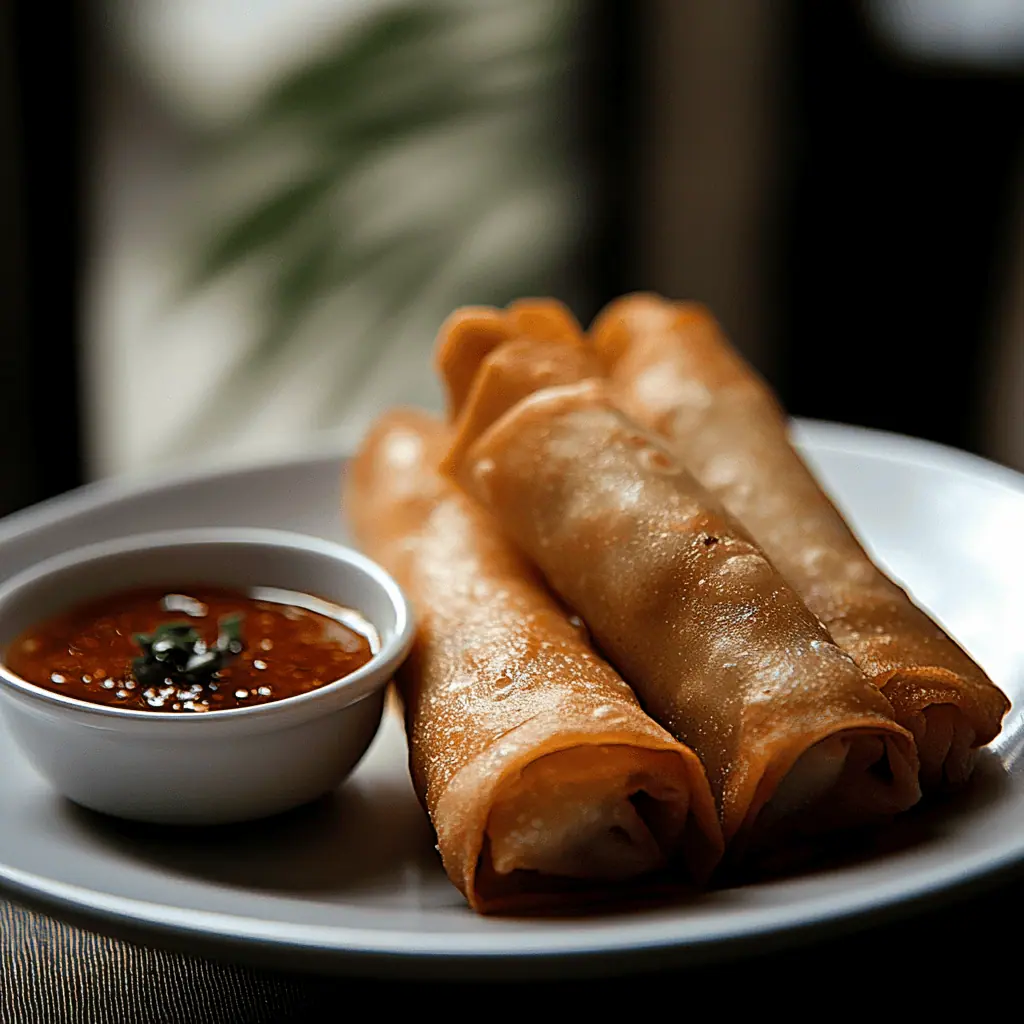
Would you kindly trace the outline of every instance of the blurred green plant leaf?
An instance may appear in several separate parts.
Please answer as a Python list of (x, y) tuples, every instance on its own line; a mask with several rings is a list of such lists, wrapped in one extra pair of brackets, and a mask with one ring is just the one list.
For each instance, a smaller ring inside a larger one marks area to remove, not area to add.
[(451, 126), (467, 116), (495, 109), (496, 105), (488, 99), (472, 95), (456, 84), (447, 83), (418, 95), (403, 104), (384, 108), (362, 117), (340, 122), (325, 131), (324, 141), (337, 148), (370, 156), (387, 144), (408, 139), (417, 134)]
[(282, 241), (334, 186), (334, 178), (330, 173), (320, 172), (302, 180), (289, 182), (228, 222), (214, 229), (201, 249), (197, 261), (185, 277), (185, 290), (191, 290), (205, 286), (221, 275), (269, 247)]
[[(211, 158), (226, 165), (283, 146), (302, 162), (298, 174), (247, 205), (200, 229), (194, 256), (184, 278), (184, 291), (196, 291), (241, 266), (258, 265), (267, 276), (260, 294), (261, 328), (224, 378), (217, 396), (188, 426), (192, 441), (237, 419), (237, 411), (259, 401), (285, 363), (304, 343), (303, 328), (324, 302), (346, 288), (361, 287), (382, 311), (372, 330), (358, 338), (338, 338), (337, 372), (322, 411), (335, 420), (345, 399), (371, 371), (393, 334), (407, 325), (411, 306), (428, 294), (445, 259), (463, 243), (474, 222), (484, 215), (495, 198), (483, 189), (444, 211), (426, 208), (406, 227), (375, 239), (366, 239), (353, 187), (381, 153), (421, 135), (517, 108), (547, 70), (562, 68), (556, 30), (538, 38), (532, 48), (498, 48), (487, 60), (487, 70), (502, 74), (480, 75), (481, 58), (452, 33), (467, 15), (449, 0), (419, 0), (383, 9), (348, 30), (331, 51), (315, 58), (271, 87), (250, 113), (212, 140)], [(501, 152), (530, 152), (529, 165), (535, 175), (547, 167), (552, 127), (545, 115), (531, 121), (513, 117), (502, 141)], [(552, 18), (545, 2), (536, 6)]]
[(409, 307), (429, 286), (436, 274), (439, 250), (443, 251), (443, 237), (453, 241), (451, 231), (423, 237), (406, 246), (394, 249), (387, 257), (385, 268), (390, 286), (396, 296), (401, 296), (401, 301), (389, 303), (373, 327), (372, 334), (359, 338), (359, 343), (350, 345), (344, 371), (336, 376), (317, 417), (318, 425), (325, 426), (334, 418), (347, 396), (351, 395), (367, 378), (379, 357), (380, 350), (390, 335), (401, 328), (409, 313)]
[(176, 439), (185, 445), (223, 427), (238, 407), (253, 404), (294, 349), (298, 333), (323, 299), (359, 281), (386, 280), (397, 296), (380, 321), (376, 339), (360, 339), (371, 344), (346, 347), (353, 368), (342, 379), (362, 376), (379, 353), (379, 339), (406, 309), (402, 301), (429, 281), (436, 269), (438, 245), (437, 232), (410, 229), (364, 244), (340, 244), (330, 225), (322, 224), (288, 253), (264, 293), (264, 327), (224, 376), (217, 399), (190, 421), (186, 435)]
[(336, 49), (295, 72), (270, 90), (245, 123), (255, 127), (297, 118), (312, 119), (335, 115), (354, 100), (359, 100), (379, 82), (385, 64), (405, 63), (412, 67), (430, 65), (430, 54), (421, 51), (452, 22), (451, 13), (435, 3), (418, 3), (386, 10), (348, 32)]

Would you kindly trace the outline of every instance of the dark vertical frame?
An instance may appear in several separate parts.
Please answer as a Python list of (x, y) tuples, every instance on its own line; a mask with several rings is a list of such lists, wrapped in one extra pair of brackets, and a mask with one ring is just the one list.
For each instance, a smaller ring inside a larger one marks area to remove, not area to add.
[(642, 61), (650, 14), (648, 5), (617, 0), (596, 0), (579, 6), (579, 53), (578, 92), (569, 99), (575, 115), (574, 135), (578, 141), (585, 184), (587, 223), (578, 259), (577, 278), (583, 282), (578, 314), (586, 324), (607, 301), (622, 293), (644, 287), (639, 275), (637, 216), (641, 178), (640, 151), (645, 130)]
[(597, 306), (628, 291), (653, 290), (675, 298), (708, 302), (742, 351), (770, 378), (774, 369), (769, 326), (773, 296), (768, 294), (777, 193), (776, 172), (781, 100), (777, 79), (785, 76), (785, 54), (793, 0), (776, 3), (771, 10), (703, 1), (681, 4), (673, 0), (647, 0), (643, 3), (597, 3), (585, 6), (585, 49), (590, 55), (589, 151), (594, 257), (587, 266)]
[(27, 385), (30, 375), (30, 351), (28, 327), (26, 224), (22, 206), (23, 178), (25, 171), (21, 123), (23, 114), (15, 63), (16, 47), (14, 9), (9, 5), (0, 5), (0, 515), (29, 502), (38, 491), (36, 468), (23, 438), (27, 437), (32, 405)]
[(913, 63), (889, 51), (870, 29), (857, 2), (799, 0), (793, 49), (792, 145), (778, 288), (781, 305), (779, 344), (783, 398), (794, 413), (872, 426), (978, 450), (982, 445), (983, 375), (994, 334), (1003, 262), (1024, 125), (1024, 78)]
[[(748, 318), (746, 337), (733, 308), (715, 310), (748, 356), (768, 375), (792, 413), (892, 430), (975, 450), (984, 448), (986, 380), (1006, 278), (1024, 130), (1024, 74), (912, 63), (875, 36), (858, 0), (785, 0), (770, 27), (780, 35), (765, 88), (775, 91), (778, 120), (770, 140), (777, 166), (766, 175), (764, 247), (752, 262), (764, 283), (766, 316)], [(611, 296), (635, 289), (664, 288), (676, 297), (716, 301), (700, 281), (674, 280), (643, 235), (683, 216), (673, 195), (671, 174), (689, 158), (678, 145), (673, 153), (657, 121), (672, 117), (670, 90), (696, 87), (686, 65), (686, 47), (716, 44), (684, 35), (674, 58), (665, 20), (684, 16), (669, 3), (601, 3), (582, 6), (588, 87), (583, 90), (583, 136), (589, 169), (591, 230), (581, 272), (594, 299), (579, 311), (586, 317)], [(668, 167), (660, 197), (647, 187), (655, 160)], [(704, 243), (675, 230), (679, 245)], [(726, 102), (723, 96), (705, 96), (708, 104)]]
[(83, 479), (79, 342), (79, 273), (82, 250), (82, 198), (86, 160), (84, 150), (87, 83), (83, 72), (89, 37), (84, 5), (40, 5), (23, 0), (3, 7), (0, 46), (0, 127), (5, 154), (0, 200), (3, 222), (3, 322), (5, 329), (2, 360), (3, 410), (0, 417), (3, 439), (0, 451), (0, 515), (75, 487)]

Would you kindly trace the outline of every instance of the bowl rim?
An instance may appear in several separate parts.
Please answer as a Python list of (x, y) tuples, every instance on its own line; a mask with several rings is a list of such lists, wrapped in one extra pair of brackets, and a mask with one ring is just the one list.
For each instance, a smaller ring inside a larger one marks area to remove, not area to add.
[[(124, 722), (167, 723), (166, 728), (204, 728), (233, 720), (251, 722), (277, 715), (286, 715), (303, 707), (330, 701), (333, 711), (349, 706), (386, 685), (411, 648), (415, 632), (415, 620), (411, 605), (396, 581), (379, 563), (343, 544), (299, 532), (265, 528), (191, 527), (140, 533), (79, 546), (40, 561), (0, 583), (0, 622), (6, 608), (16, 601), (21, 590), (52, 575), (89, 563), (100, 564), (112, 557), (141, 553), (157, 548), (191, 547), (196, 545), (265, 546), (313, 554), (353, 568), (384, 592), (396, 615), (393, 635), (386, 640), (379, 624), (366, 616), (381, 638), (380, 647), (367, 662), (353, 672), (316, 689), (250, 707), (220, 709), (199, 714), (182, 712), (158, 712), (96, 704), (47, 689), (22, 678), (9, 669), (0, 656), (0, 695), (26, 698), (66, 712)], [(337, 697), (344, 695), (344, 703), (334, 706)], [(117, 593), (116, 584), (104, 593)]]

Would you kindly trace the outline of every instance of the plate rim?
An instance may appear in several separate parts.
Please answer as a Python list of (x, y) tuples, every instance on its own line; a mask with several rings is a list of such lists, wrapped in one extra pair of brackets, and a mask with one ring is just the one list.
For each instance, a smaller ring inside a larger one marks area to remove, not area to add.
[[(89, 889), (0, 864), (0, 889), (16, 897), (43, 904), (58, 914), (63, 910), (88, 920), (138, 931), (242, 949), (270, 949), (323, 954), (341, 961), (385, 960), (391, 964), (448, 961), (459, 964), (549, 960), (561, 962), (630, 954), (679, 952), (703, 956), (762, 937), (813, 931), (882, 913), (909, 912), (926, 897), (955, 893), (1024, 861), (1024, 834), (1018, 845), (991, 852), (983, 850), (915, 870), (909, 879), (902, 874), (867, 880), (867, 884), (806, 897), (782, 907), (751, 907), (723, 918), (720, 928), (704, 922), (697, 932), (683, 914), (656, 920), (614, 919), (614, 925), (596, 929), (588, 918), (574, 918), (566, 925), (508, 932), (422, 934), (403, 929), (283, 922), (216, 911), (190, 910)], [(335, 439), (298, 454), (215, 463), (151, 474), (98, 481), (0, 520), (0, 544), (16, 543), (20, 537), (72, 515), (135, 496), (213, 479), (253, 474), (335, 458), (343, 463), (352, 447)], [(816, 420), (796, 420), (794, 440), (811, 454), (824, 450), (956, 472), (1024, 494), (1024, 474), (971, 453), (909, 436)]]

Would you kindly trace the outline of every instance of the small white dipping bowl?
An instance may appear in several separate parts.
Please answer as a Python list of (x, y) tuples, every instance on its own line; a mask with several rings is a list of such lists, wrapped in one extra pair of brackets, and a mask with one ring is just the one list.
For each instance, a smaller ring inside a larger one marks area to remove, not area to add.
[[(375, 735), (381, 719), (386, 685), (410, 649), (414, 630), (410, 609), (399, 587), (379, 565), (350, 549), (321, 539), (271, 530), (208, 528), (148, 534), (83, 547), (48, 560), (8, 580), (0, 589), (0, 696), (9, 731), (28, 758), (59, 792), (85, 807), (123, 818), (157, 823), (199, 825), (246, 821), (282, 812), (332, 791), (357, 764)], [(381, 643), (371, 661), (346, 677), (309, 692), (260, 705), (200, 713), (147, 711), (91, 704), (37, 686), (18, 677), (2, 663), (5, 649), (20, 633), (80, 603), (140, 586), (208, 584), (237, 589), (271, 587), (300, 592), (355, 609), (376, 628)]]

